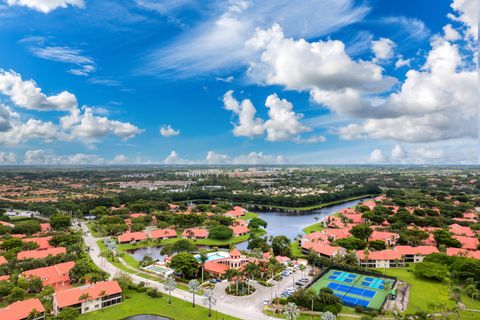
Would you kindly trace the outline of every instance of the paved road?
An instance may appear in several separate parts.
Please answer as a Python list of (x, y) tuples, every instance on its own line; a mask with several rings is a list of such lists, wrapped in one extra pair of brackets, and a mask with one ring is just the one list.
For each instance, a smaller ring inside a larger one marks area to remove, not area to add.
[(298, 271), (283, 279), (278, 283), (271, 287), (265, 287), (253, 281), (251, 283), (256, 290), (252, 295), (239, 297), (226, 294), (225, 291), (226, 287), (231, 283), (227, 282), (222, 282), (217, 284), (214, 290), (215, 295), (218, 297), (218, 301), (221, 301), (227, 304), (239, 304), (243, 305), (243, 308), (254, 311), (262, 312), (265, 300), (278, 297), (284, 289), (294, 286), (294, 282), (301, 278), (301, 271)]
[[(252, 304), (252, 300), (244, 300), (237, 298), (233, 300), (225, 299), (218, 299), (217, 303), (214, 309), (222, 313), (246, 320), (266, 320), (279, 319), (265, 315), (262, 311), (263, 303), (263, 299), (259, 297), (259, 301), (255, 296), (254, 300), (259, 303)], [(85, 243), (90, 249), (89, 253), (94, 263), (108, 273), (113, 277), (119, 273), (126, 273), (113, 265), (106, 259), (99, 256), (100, 252), (97, 241), (89, 231), (85, 223), (81, 221), (81, 226), (84, 233), (84, 239)], [(164, 293), (163, 284), (148, 279), (136, 274), (129, 274), (131, 277), (134, 283), (145, 282), (147, 286), (154, 288)], [(176, 289), (172, 292), (172, 296), (192, 303), (192, 294), (186, 291), (178, 289)], [(201, 303), (202, 299), (201, 297), (197, 297), (195, 302)]]

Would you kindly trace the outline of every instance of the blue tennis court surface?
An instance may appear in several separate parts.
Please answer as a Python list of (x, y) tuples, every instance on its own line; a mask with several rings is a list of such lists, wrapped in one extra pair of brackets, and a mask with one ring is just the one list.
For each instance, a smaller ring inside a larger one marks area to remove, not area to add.
[(347, 272), (335, 271), (328, 277), (329, 280), (333, 280), (341, 282), (352, 283), (355, 279), (358, 276)]
[(388, 294), (388, 293), (385, 289), (387, 285), (392, 286), (394, 285), (394, 281), (390, 279), (386, 278), (360, 274), (333, 269), (331, 269), (313, 284), (310, 288), (318, 292), (323, 286), (333, 290), (334, 294), (341, 299), (343, 304), (353, 307), (360, 306), (375, 310), (380, 310)]

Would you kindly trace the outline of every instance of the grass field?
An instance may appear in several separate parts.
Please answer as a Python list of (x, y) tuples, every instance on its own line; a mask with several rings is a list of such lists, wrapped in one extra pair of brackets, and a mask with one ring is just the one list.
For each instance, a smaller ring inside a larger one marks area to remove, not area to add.
[(323, 230), (324, 228), (322, 224), (323, 223), (318, 222), (304, 228), (303, 231), (305, 234), (309, 234), (314, 232)]
[(446, 285), (437, 281), (431, 281), (426, 279), (418, 278), (411, 272), (407, 272), (408, 268), (391, 268), (387, 269), (377, 269), (387, 275), (397, 277), (398, 279), (410, 284), (410, 295), (408, 307), (406, 311), (408, 313), (414, 313), (418, 311), (428, 311), (428, 305), (432, 303), (437, 305), (443, 303), (444, 303), (449, 307), (454, 307), (454, 302), (450, 299), (448, 289)]
[[(120, 304), (97, 311), (85, 314), (79, 317), (80, 320), (118, 320), (123, 319), (129, 316), (143, 314), (150, 314), (159, 315), (177, 320), (201, 320), (208, 319), (208, 309), (201, 306), (202, 301), (199, 297), (196, 308), (192, 308), (192, 304), (176, 298), (172, 298), (172, 304), (168, 305), (168, 296), (164, 294), (163, 298), (152, 298), (143, 293), (139, 293), (132, 291), (126, 291), (125, 295), (131, 298), (126, 299)], [(224, 314), (218, 313), (218, 319), (232, 320), (239, 319)], [(215, 319), (215, 311), (212, 311), (213, 315), (212, 319)]]

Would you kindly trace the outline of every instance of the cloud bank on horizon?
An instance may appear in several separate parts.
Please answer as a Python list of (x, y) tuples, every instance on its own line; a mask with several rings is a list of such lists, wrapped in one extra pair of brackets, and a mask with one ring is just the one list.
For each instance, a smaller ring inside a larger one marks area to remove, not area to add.
[[(324, 163), (353, 164), (477, 164), (479, 160), (478, 59), (478, 0), (454, 0), (442, 6), (432, 0), (425, 1), (417, 7), (413, 2), (402, 8), (384, 3), (367, 4), (349, 0), (294, 1), (284, 0), (274, 2), (237, 0), (204, 2), (192, 0), (85, 1), (81, 0), (0, 0), (0, 33), (5, 41), (0, 52), (0, 164), (91, 165), (134, 164), (320, 164)], [(27, 20), (33, 28), (23, 27)]]

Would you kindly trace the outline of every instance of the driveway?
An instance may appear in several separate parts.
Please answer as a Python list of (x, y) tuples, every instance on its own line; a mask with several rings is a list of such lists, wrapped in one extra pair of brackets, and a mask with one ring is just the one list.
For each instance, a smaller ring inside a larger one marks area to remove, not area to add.
[[(257, 302), (253, 307), (248, 304), (253, 304), (253, 300), (248, 299), (242, 300), (224, 300), (219, 297), (216, 305), (213, 309), (225, 314), (242, 319), (249, 320), (267, 320), (278, 319), (263, 314), (262, 308), (257, 308), (258, 305), (262, 304), (264, 293), (262, 294), (260, 290), (259, 300), (253, 299)], [(96, 241), (99, 239), (93, 237), (85, 223), (81, 221), (81, 226), (84, 234), (83, 238), (86, 245), (90, 248), (89, 253), (91, 258), (96, 265), (108, 273), (112, 279), (116, 274), (125, 272), (112, 265), (108, 260), (100, 256), (100, 250)], [(166, 293), (161, 283), (145, 278), (137, 274), (129, 274), (133, 282), (137, 284), (142, 281), (146, 283), (146, 286), (154, 288), (161, 292)], [(178, 289), (176, 289), (172, 292), (172, 296), (181, 299), (185, 301), (192, 302), (192, 294), (186, 291)], [(196, 301), (201, 303), (202, 299), (197, 296)]]
[[(216, 284), (214, 292), (218, 298), (218, 301), (222, 301), (226, 304), (234, 304), (244, 306), (241, 308), (256, 312), (263, 312), (264, 304), (264, 300), (279, 297), (283, 290), (289, 287), (293, 287), (295, 282), (302, 277), (301, 271), (296, 271), (289, 276), (283, 279), (271, 287), (266, 287), (261, 285), (254, 281), (251, 281), (251, 284), (256, 290), (252, 295), (238, 297), (226, 294), (225, 289), (231, 283), (226, 281)], [(303, 271), (306, 276), (308, 271)]]

